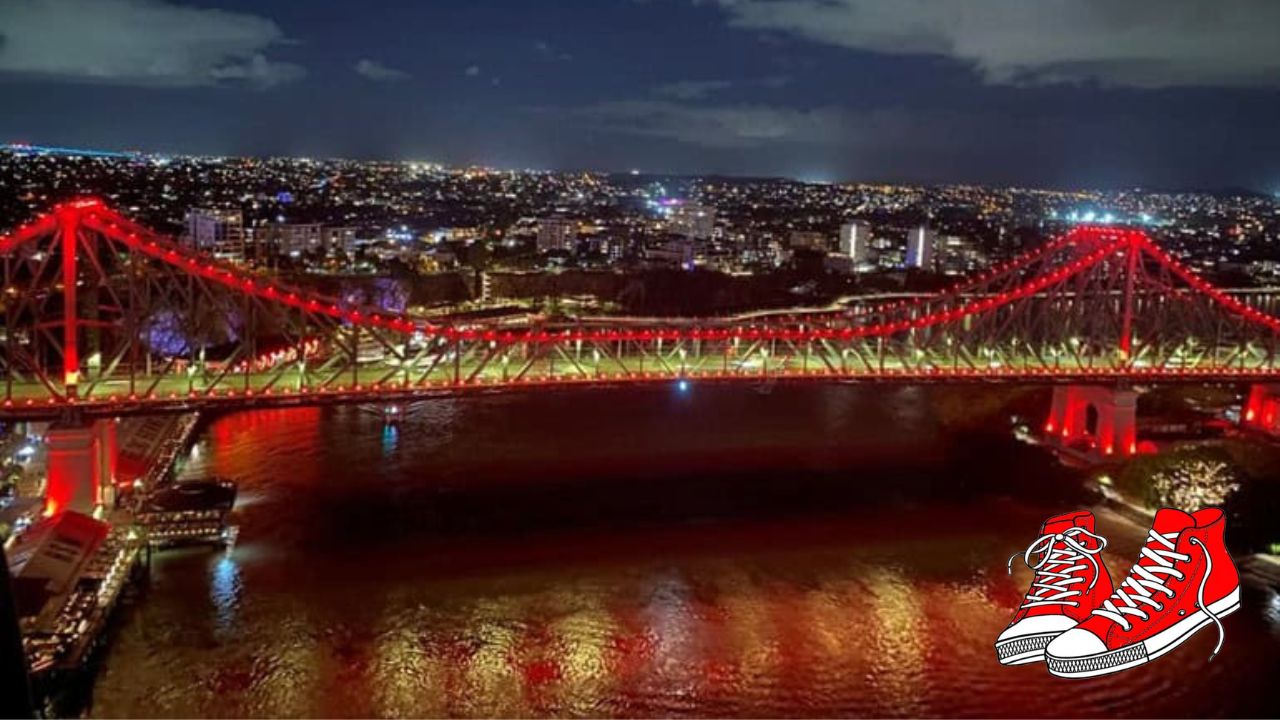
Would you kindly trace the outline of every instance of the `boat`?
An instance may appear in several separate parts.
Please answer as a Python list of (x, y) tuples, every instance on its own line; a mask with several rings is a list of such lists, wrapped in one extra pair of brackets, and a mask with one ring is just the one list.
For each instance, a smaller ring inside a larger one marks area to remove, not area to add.
[(137, 517), (138, 523), (146, 529), (150, 545), (157, 546), (197, 543), (210, 543), (228, 547), (236, 536), (235, 528), (227, 525), (227, 518), (236, 500), (237, 486), (232, 480), (214, 477), (176, 481), (162, 486), (147, 496), (142, 502)]

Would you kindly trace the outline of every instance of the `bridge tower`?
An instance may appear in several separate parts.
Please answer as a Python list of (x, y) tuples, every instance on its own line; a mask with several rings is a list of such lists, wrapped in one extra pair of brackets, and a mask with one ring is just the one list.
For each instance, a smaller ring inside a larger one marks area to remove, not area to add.
[(48, 454), (45, 513), (51, 515), (68, 510), (89, 514), (109, 500), (108, 493), (114, 486), (118, 450), (115, 419), (101, 419), (89, 423), (66, 420), (52, 424), (46, 434)]
[(1241, 422), (1244, 426), (1260, 430), (1275, 435), (1280, 435), (1280, 384), (1256, 384), (1250, 387), (1250, 393), (1242, 414)]
[(1107, 386), (1064, 385), (1055, 387), (1049, 416), (1044, 429), (1047, 440), (1060, 447), (1080, 449), (1094, 459), (1101, 460), (1122, 455), (1131, 455), (1137, 453), (1136, 419), (1137, 393), (1133, 390)]

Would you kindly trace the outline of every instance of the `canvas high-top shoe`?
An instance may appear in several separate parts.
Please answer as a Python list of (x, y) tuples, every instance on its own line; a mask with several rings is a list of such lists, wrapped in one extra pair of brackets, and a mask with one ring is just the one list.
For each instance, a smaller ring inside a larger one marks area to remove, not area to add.
[(1240, 600), (1238, 573), (1224, 545), (1224, 514), (1219, 508), (1206, 508), (1192, 514), (1173, 509), (1160, 509), (1139, 558), (1127, 577), (1091, 616), (1052, 641), (1046, 649), (1047, 667), (1052, 674), (1067, 677), (1087, 677), (1113, 673), (1148, 662), (1179, 646), (1200, 629), (1212, 623), (1218, 628), (1218, 643), (1209, 659), (1217, 655), (1224, 638), (1220, 618), (1238, 609)]
[[(1036, 662), (1042, 659), (1045, 647), (1055, 638), (1089, 616), (1112, 592), (1110, 576), (1098, 557), (1107, 541), (1094, 533), (1094, 516), (1089, 511), (1076, 511), (1051, 518), (1044, 523), (1040, 537), (1025, 550), (1024, 562), (1036, 573), (1022, 603), (1009, 625), (995, 641), (997, 657), (1002, 664), (1012, 665)], [(1010, 573), (1013, 558), (1009, 562)]]

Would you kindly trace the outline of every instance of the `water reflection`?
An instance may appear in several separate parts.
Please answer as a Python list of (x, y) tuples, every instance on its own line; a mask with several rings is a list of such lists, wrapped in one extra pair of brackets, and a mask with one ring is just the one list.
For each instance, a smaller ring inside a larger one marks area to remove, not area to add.
[[(870, 614), (873, 619), (866, 651), (870, 687), (878, 694), (877, 704), (902, 714), (912, 716), (921, 714), (921, 682), (924, 669), (925, 639), (922, 634), (929, 632), (923, 606), (931, 592), (911, 584), (901, 573), (890, 566), (873, 569), (866, 579), (865, 590), (871, 601)], [(946, 603), (946, 597), (934, 598)]]
[(384, 455), (390, 455), (394, 453), (399, 440), (399, 430), (397, 426), (393, 424), (386, 424), (382, 431), (382, 446)]
[[(1274, 594), (1249, 593), (1244, 610), (1226, 619), (1227, 646), (1210, 667), (1204, 661), (1215, 638), (1197, 638), (1146, 669), (1085, 682), (1056, 681), (1038, 667), (1001, 668), (990, 645), (1026, 588), (1027, 570), (1006, 575), (1003, 561), (1063, 499), (1046, 465), (1017, 465), (1003, 446), (974, 453), (931, 419), (932, 390), (907, 395), (918, 406), (901, 414), (879, 395), (857, 388), (777, 389), (768, 396), (701, 386), (684, 399), (667, 392), (603, 395), (476, 399), (472, 404), (411, 407), (389, 458), (379, 418), (347, 408), (227, 416), (210, 426), (199, 463), (242, 480), (241, 541), (232, 556), (160, 555), (151, 592), (125, 621), (98, 681), (91, 713), (102, 716), (376, 716), (928, 715), (1013, 716), (1277, 714), (1269, 685), (1280, 670), (1280, 603)], [(1134, 558), (1141, 535), (1110, 516), (1117, 567)], [(889, 418), (899, 415), (912, 432), (907, 444)], [(957, 452), (971, 465), (958, 492)], [(1008, 482), (1009, 474), (1042, 478), (1033, 484)]]
[(215, 627), (219, 634), (224, 634), (234, 630), (242, 586), (238, 565), (229, 553), (224, 553), (213, 563), (210, 587), (210, 596), (215, 610)]

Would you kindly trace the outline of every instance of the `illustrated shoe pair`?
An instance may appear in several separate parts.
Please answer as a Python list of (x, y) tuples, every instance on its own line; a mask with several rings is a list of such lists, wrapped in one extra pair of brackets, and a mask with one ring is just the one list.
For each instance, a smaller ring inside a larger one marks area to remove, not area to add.
[(1010, 624), (994, 643), (1000, 663), (1010, 665), (1045, 661), (1050, 674), (1065, 677), (1088, 677), (1113, 673), (1148, 662), (1181, 645), (1200, 629), (1212, 623), (1218, 627), (1218, 642), (1209, 660), (1220, 651), (1224, 636), (1220, 618), (1239, 608), (1239, 576), (1224, 544), (1225, 515), (1219, 508), (1206, 508), (1192, 514), (1169, 508), (1158, 510), (1144, 546), (1126, 578), (1115, 588), (1099, 555), (1108, 543), (1096, 533), (1094, 516), (1086, 510), (1053, 517), (1044, 523), (1040, 537), (1027, 548), (1023, 559), (1035, 574), (1023, 602)]

